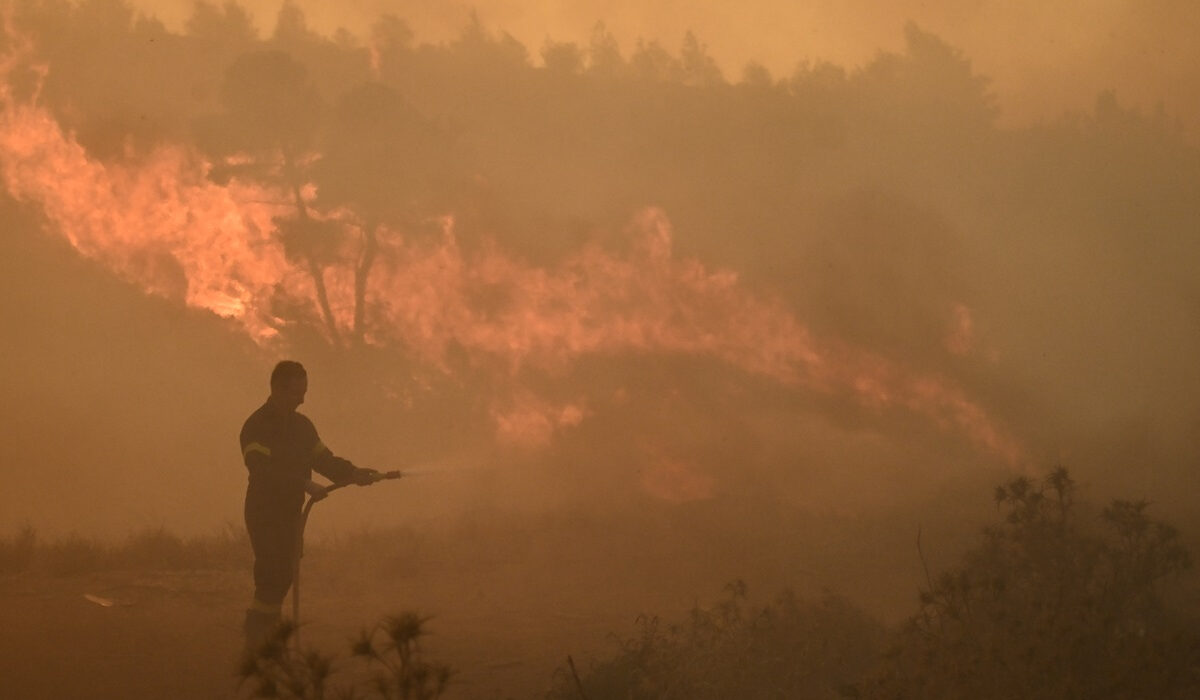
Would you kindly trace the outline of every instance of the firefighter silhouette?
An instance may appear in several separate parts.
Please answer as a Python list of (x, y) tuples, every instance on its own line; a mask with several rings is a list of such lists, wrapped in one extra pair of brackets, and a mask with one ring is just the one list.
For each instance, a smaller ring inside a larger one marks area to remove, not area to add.
[(299, 362), (284, 360), (275, 366), (270, 379), (270, 395), (264, 404), (247, 418), (240, 433), (240, 445), (248, 476), (244, 511), (245, 521), (254, 554), (254, 597), (245, 617), (244, 630), (247, 647), (251, 648), (261, 642), (280, 621), (282, 603), (292, 583), (295, 559), (298, 555), (298, 534), (303, 503), (306, 493), (318, 501), (326, 495), (326, 488), (312, 480), (312, 472), (316, 471), (338, 485), (350, 484), (367, 485), (377, 479), (378, 471), (357, 467), (348, 460), (336, 456), (321, 442), (314, 424), (296, 409), (303, 403), (307, 389), (307, 372)]

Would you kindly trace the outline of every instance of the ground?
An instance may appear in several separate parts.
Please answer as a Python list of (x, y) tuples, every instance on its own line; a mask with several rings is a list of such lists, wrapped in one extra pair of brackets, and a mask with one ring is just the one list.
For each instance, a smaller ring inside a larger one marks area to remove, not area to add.
[[(240, 623), (250, 590), (245, 572), (227, 570), (165, 571), (118, 571), (70, 576), (23, 574), (0, 579), (0, 614), (5, 632), (0, 638), (0, 675), (9, 691), (20, 688), (20, 698), (238, 698), (234, 672), (240, 648)], [(521, 593), (520, 572), (494, 571), (483, 580), (449, 571), (435, 577), (410, 577), (364, 584), (322, 571), (303, 580), (302, 643), (342, 655), (349, 649), (346, 640), (387, 613), (410, 609), (431, 614), (426, 653), (456, 669), (450, 698), (536, 697), (550, 684), (554, 670), (568, 655), (604, 651), (612, 632), (629, 629), (633, 616), (596, 600), (596, 591), (587, 591), (588, 605), (574, 604), (570, 590), (535, 600)], [(105, 607), (84, 595), (113, 605)]]
[[(570, 654), (584, 673), (594, 660), (612, 656), (619, 640), (634, 635), (639, 614), (680, 620), (689, 608), (717, 600), (725, 585), (738, 578), (749, 583), (752, 598), (768, 599), (787, 587), (808, 598), (830, 591), (844, 595), (886, 621), (910, 612), (921, 572), (907, 529), (840, 525), (824, 530), (788, 526), (737, 532), (701, 513), (693, 520), (593, 521), (568, 518), (499, 521), (457, 526), (440, 534), (420, 531), (337, 533), (319, 524), (302, 566), (302, 643), (345, 657), (350, 637), (389, 614), (410, 611), (430, 617), (425, 649), (430, 659), (450, 665), (456, 671), (448, 698), (541, 698)], [(232, 538), (216, 562), (206, 568), (171, 566), (144, 554), (140, 564), (114, 568), (93, 553), (83, 571), (54, 573), (38, 563), (0, 576), (0, 674), (4, 689), (25, 700), (73, 698), (239, 698), (234, 672), (241, 648), (241, 621), (252, 592), (247, 544)]]

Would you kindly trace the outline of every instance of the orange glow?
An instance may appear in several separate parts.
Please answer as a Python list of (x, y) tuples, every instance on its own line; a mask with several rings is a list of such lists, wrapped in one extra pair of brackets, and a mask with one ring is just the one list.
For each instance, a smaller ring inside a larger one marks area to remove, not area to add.
[[(447, 350), (460, 347), (477, 360), (491, 360), (512, 374), (523, 368), (564, 368), (582, 356), (657, 353), (707, 357), (779, 383), (833, 395), (846, 394), (871, 410), (904, 409), (922, 415), (1014, 464), (1022, 455), (1014, 440), (958, 387), (941, 378), (917, 374), (864, 350), (815, 338), (782, 303), (761, 298), (744, 289), (736, 274), (674, 255), (671, 224), (663, 211), (651, 207), (637, 215), (629, 228), (630, 252), (618, 255), (593, 242), (551, 270), (523, 264), (493, 244), (466, 252), (456, 239), (453, 218), (446, 217), (439, 241), (418, 241), (399, 231), (384, 231), (368, 294), (367, 343), (406, 347), (430, 365), (446, 369)], [(259, 343), (277, 336), (280, 321), (271, 315), (272, 302), (283, 297), (315, 308), (312, 278), (285, 257), (271, 218), (287, 210), (285, 194), (234, 180), (224, 187), (206, 179), (209, 164), (185, 146), (164, 147), (132, 163), (102, 163), (93, 158), (45, 110), (4, 90), (0, 121), (0, 176), (12, 197), (41, 206), (50, 230), (66, 238), (78, 251), (146, 290), (237, 321)], [(579, 406), (553, 407), (527, 397), (493, 412), (498, 439), (514, 444), (543, 445), (558, 428), (579, 424), (585, 415)], [(352, 270), (334, 265), (325, 272), (331, 306), (338, 327), (350, 327), (354, 302)], [(951, 349), (969, 347), (970, 317), (964, 306), (956, 319), (961, 334)]]
[(205, 164), (181, 148), (160, 149), (136, 165), (110, 165), (93, 161), (44, 110), (6, 100), (0, 118), (0, 169), (6, 188), (15, 199), (39, 203), (54, 231), (65, 237), (81, 254), (96, 260), (152, 293), (182, 300), (190, 306), (207, 309), (223, 317), (236, 319), (258, 340), (270, 339), (276, 332), (262, 312), (277, 283), (294, 294), (307, 294), (305, 278), (289, 268), (279, 247), (271, 243), (272, 219), (278, 208), (265, 203), (272, 196), (258, 188), (236, 183), (223, 188), (205, 180)]
[(522, 448), (533, 448), (542, 447), (548, 444), (558, 429), (578, 425), (584, 419), (585, 410), (579, 403), (569, 403), (560, 406), (554, 405), (528, 393), (521, 393), (505, 406), (493, 406), (491, 413), (496, 426), (496, 435), (501, 443)]
[[(652, 209), (640, 214), (631, 229), (635, 253), (623, 258), (590, 244), (553, 270), (524, 266), (493, 246), (470, 256), (459, 247), (448, 219), (442, 240), (432, 244), (412, 243), (394, 234), (372, 291), (386, 321), (374, 329), (376, 342), (404, 342), (434, 364), (442, 364), (448, 348), (453, 344), (503, 360), (513, 372), (526, 365), (562, 366), (581, 355), (629, 352), (661, 352), (712, 356), (748, 371), (791, 383), (815, 374), (822, 361), (806, 331), (781, 306), (760, 301), (739, 288), (736, 276), (726, 271), (710, 272), (696, 260), (677, 260), (672, 256), (670, 226), (662, 212)], [(475, 301), (487, 293), (493, 298), (487, 309)]]
[(642, 472), (640, 480), (641, 486), (650, 494), (667, 501), (681, 503), (705, 500), (713, 496), (716, 482), (713, 477), (696, 471), (681, 461), (668, 459), (660, 459), (650, 465)]

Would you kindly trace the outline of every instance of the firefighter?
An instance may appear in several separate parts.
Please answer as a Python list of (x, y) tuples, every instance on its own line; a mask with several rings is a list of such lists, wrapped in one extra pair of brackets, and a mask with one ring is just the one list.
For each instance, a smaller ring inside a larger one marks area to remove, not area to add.
[(377, 470), (360, 468), (334, 454), (322, 443), (312, 422), (296, 410), (304, 400), (307, 389), (307, 372), (299, 362), (283, 361), (276, 365), (270, 377), (270, 397), (245, 422), (240, 434), (240, 444), (244, 462), (249, 473), (244, 512), (246, 524), (254, 554), (254, 599), (246, 614), (244, 628), (247, 648), (255, 648), (280, 621), (282, 603), (292, 583), (300, 515), (306, 493), (318, 501), (326, 496), (326, 489), (311, 479), (314, 470), (337, 484), (370, 485), (378, 474)]

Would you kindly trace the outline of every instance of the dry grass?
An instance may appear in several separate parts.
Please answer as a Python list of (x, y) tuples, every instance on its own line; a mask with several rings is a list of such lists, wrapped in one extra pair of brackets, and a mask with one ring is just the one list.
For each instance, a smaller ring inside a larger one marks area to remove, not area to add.
[(128, 569), (159, 570), (247, 568), (252, 560), (249, 542), (244, 531), (231, 525), (209, 535), (184, 537), (161, 528), (152, 528), (138, 531), (115, 543), (75, 534), (49, 539), (41, 538), (31, 525), (25, 525), (14, 533), (0, 537), (0, 574), (15, 574), (32, 572), (63, 576), (93, 572)]
[(726, 586), (726, 595), (709, 606), (693, 608), (682, 621), (669, 622), (656, 617), (639, 617), (637, 634), (620, 642), (619, 651), (611, 658), (589, 664), (585, 675), (579, 676), (573, 662), (558, 670), (548, 700), (619, 700), (753, 698), (788, 698), (820, 700), (842, 697), (873, 667), (885, 647), (885, 626), (843, 599), (828, 595), (818, 601), (804, 601), (787, 590), (762, 607), (748, 603), (746, 585), (739, 580)]

